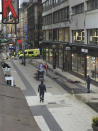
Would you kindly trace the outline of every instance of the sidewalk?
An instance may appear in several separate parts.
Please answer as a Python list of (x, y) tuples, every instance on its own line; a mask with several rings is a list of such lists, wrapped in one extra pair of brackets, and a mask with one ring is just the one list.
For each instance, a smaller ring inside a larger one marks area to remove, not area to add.
[[(62, 72), (62, 70), (58, 68), (55, 69), (55, 73), (53, 72), (53, 68), (51, 64), (48, 63), (49, 68), (48, 75), (49, 77), (53, 79), (62, 86), (66, 90), (77, 98), (81, 100), (87, 104), (91, 107), (97, 112), (98, 112), (98, 87), (92, 84), (91, 85), (91, 93), (87, 93), (86, 82), (83, 80), (67, 72)], [(46, 62), (40, 59), (34, 59), (33, 61), (32, 59), (32, 63), (36, 65), (39, 63), (44, 63)]]
[(0, 67), (0, 131), (32, 131), (32, 130), (36, 131), (40, 131), (40, 129), (37, 124), (35, 120), (32, 116), (31, 112), (28, 106), (25, 98), (22, 92), (19, 88), (13, 88), (7, 85), (4, 77), (4, 73), (1, 67), (1, 64)]

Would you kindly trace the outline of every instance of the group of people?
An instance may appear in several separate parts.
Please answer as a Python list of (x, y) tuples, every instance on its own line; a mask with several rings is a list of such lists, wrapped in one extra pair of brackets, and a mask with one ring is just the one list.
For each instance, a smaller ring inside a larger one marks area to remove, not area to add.
[(48, 68), (48, 64), (47, 63), (45, 64), (40, 63), (38, 69), (41, 71), (43, 71), (47, 73)]
[[(43, 81), (40, 82), (42, 83), (38, 86), (38, 90), (40, 98), (40, 102), (44, 102), (44, 94), (46, 91), (46, 87)], [(43, 73), (47, 74), (48, 66), (47, 62), (46, 64), (44, 64), (40, 63), (38, 68), (40, 72), (45, 72)]]
[[(46, 87), (44, 83), (43, 82), (42, 80), (41, 83), (38, 87), (38, 90), (40, 98), (40, 102), (44, 102), (44, 94), (46, 91)], [(40, 71), (45, 71), (46, 74), (48, 69), (48, 64), (47, 63), (43, 65), (44, 64), (40, 63), (39, 68)], [(86, 79), (87, 87), (87, 92), (90, 93), (90, 89), (91, 77), (90, 79), (89, 74)]]

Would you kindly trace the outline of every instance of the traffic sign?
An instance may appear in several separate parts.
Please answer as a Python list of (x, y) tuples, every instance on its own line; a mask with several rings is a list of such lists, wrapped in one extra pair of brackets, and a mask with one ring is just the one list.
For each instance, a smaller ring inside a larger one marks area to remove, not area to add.
[(3, 10), (2, 15), (2, 23), (7, 24), (15, 24), (19, 23), (19, 0), (2, 0), (2, 12)]

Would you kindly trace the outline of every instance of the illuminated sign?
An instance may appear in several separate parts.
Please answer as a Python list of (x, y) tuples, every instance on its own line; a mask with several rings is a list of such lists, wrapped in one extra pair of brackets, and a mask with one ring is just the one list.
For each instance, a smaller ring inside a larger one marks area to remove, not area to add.
[(19, 23), (19, 0), (2, 0), (2, 12), (3, 10), (2, 15), (2, 22), (5, 24), (15, 24)]
[(88, 53), (88, 49), (86, 49), (82, 48), (81, 51), (83, 53)]

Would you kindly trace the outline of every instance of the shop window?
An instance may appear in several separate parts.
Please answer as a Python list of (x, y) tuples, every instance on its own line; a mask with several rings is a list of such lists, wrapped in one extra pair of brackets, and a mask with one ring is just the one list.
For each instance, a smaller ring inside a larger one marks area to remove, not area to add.
[(84, 70), (85, 72), (85, 57), (81, 55), (77, 54), (72, 54), (72, 71), (77, 72), (79, 74), (84, 75), (85, 74)]
[(69, 42), (69, 28), (65, 28), (64, 31), (64, 40), (65, 42)]
[(47, 62), (49, 57), (48, 56), (49, 52), (48, 51), (50, 50), (46, 49), (46, 60)]
[(49, 30), (49, 40), (52, 40), (52, 30)]
[(88, 56), (87, 57), (87, 71), (88, 75), (92, 78), (91, 79), (98, 81), (98, 57)]
[(53, 49), (49, 49), (49, 61), (52, 65), (53, 61)]
[(59, 67), (62, 68), (63, 68), (63, 49), (60, 49), (59, 52)]
[(72, 54), (72, 71), (77, 72), (77, 54)]
[(73, 33), (73, 42), (82, 43), (84, 43), (84, 31), (82, 30), (76, 30), (78, 31), (73, 31), (72, 35)]
[(58, 40), (58, 30), (56, 29), (57, 30), (53, 30), (53, 40), (56, 41)]
[(88, 44), (98, 44), (98, 29), (91, 29), (93, 30), (88, 30)]
[(59, 29), (59, 41), (63, 41), (64, 33), (63, 29)]

